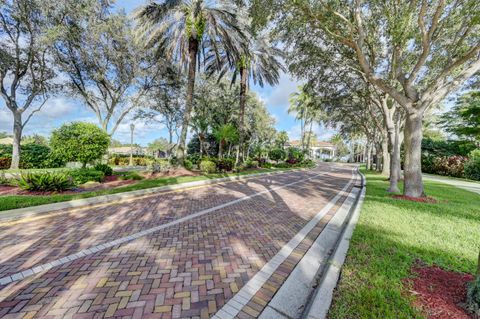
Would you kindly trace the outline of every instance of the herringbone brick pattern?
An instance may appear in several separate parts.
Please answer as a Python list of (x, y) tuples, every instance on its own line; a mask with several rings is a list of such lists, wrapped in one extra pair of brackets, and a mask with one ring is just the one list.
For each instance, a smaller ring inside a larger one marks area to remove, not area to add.
[[(206, 318), (211, 316), (230, 298), (344, 186), (350, 178), (350, 169), (344, 168), (305, 182), (243, 201), (124, 244), (76, 260), (4, 287), (0, 287), (0, 316), (8, 317), (85, 318), (121, 317), (130, 318)], [(60, 257), (98, 243), (112, 240), (192, 213), (202, 208), (212, 207), (230, 200), (311, 176), (328, 167), (321, 167), (315, 172), (299, 172), (241, 182), (229, 183), (186, 191), (161, 194), (128, 203), (64, 213), (29, 223), (6, 225), (1, 228), (2, 272), (7, 273), (22, 267), (27, 268), (50, 259)], [(18, 232), (15, 240), (9, 237)]]

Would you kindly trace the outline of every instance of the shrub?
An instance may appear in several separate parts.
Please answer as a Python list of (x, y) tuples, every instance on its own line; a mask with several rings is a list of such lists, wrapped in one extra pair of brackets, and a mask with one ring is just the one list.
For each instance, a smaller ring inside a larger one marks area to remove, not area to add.
[(108, 134), (93, 124), (78, 122), (74, 122), (69, 124), (65, 124), (52, 132), (52, 136), (50, 142), (55, 156), (67, 161), (77, 161), (82, 163), (84, 167), (89, 163), (102, 157), (106, 152), (110, 143), (110, 138)]
[(255, 160), (250, 160), (245, 163), (246, 168), (258, 168), (259, 166), (259, 162)]
[(196, 153), (194, 154), (190, 154), (185, 158), (190, 161), (194, 164), (196, 165), (201, 161), (201, 157), (200, 154)]
[(72, 177), (62, 172), (31, 172), (27, 173), (22, 173), (18, 180), (18, 186), (24, 190), (33, 191), (62, 191), (70, 189), (74, 186), (74, 183)]
[(274, 165), (274, 167), (279, 168), (289, 168), (293, 166), (287, 162), (282, 162), (284, 163), (279, 163)]
[(199, 165), (201, 171), (205, 174), (211, 174), (216, 172), (216, 164), (212, 161), (206, 160), (202, 160)]
[(464, 168), (464, 173), (465, 177), (474, 180), (480, 180), (480, 150), (473, 150), (469, 155), (469, 160), (465, 163)]
[(43, 145), (33, 144), (27, 144), (21, 146), (21, 153), (20, 164), (21, 168), (27, 169), (34, 168), (46, 168), (49, 160), (51, 151), (49, 147)]
[(94, 170), (103, 172), (105, 176), (112, 176), (113, 172), (113, 169), (109, 166), (106, 164), (98, 164), (94, 166)]
[(126, 172), (120, 175), (119, 178), (123, 180), (141, 180), (145, 178), (137, 173), (138, 172), (132, 171), (128, 171), (130, 172)]
[(69, 174), (73, 179), (73, 180), (76, 185), (80, 185), (90, 181), (101, 182), (102, 182), (105, 176), (103, 172), (92, 169), (80, 168), (82, 169), (77, 169), (71, 170), (70, 169)]
[(272, 149), (269, 153), (269, 158), (277, 162), (277, 163), (281, 160), (282, 160), (286, 157), (286, 153), (283, 149), (277, 148), (276, 149)]
[(474, 313), (476, 316), (480, 316), (480, 275), (476, 277), (476, 279), (468, 284), (467, 295), (467, 309)]
[(295, 164), (303, 161), (304, 159), (304, 154), (300, 149), (292, 147), (291, 147), (287, 149), (287, 158), (286, 162), (290, 164)]
[(234, 163), (234, 159), (228, 158), (224, 158), (222, 159), (218, 159), (216, 163), (216, 166), (218, 170), (222, 172), (226, 171), (230, 171), (233, 169)]
[(464, 164), (467, 160), (467, 157), (461, 156), (456, 155), (454, 156), (437, 158), (434, 160), (433, 167), (436, 174), (448, 176), (459, 177), (464, 177)]
[(171, 163), (166, 159), (157, 159), (150, 162), (147, 169), (153, 173), (165, 172), (170, 170), (172, 167)]
[(0, 157), (0, 169), (9, 169), (11, 165), (11, 158), (9, 157)]
[(190, 160), (186, 159), (184, 161), (184, 166), (187, 170), (191, 170), (193, 168), (193, 164)]
[(301, 162), (301, 166), (311, 168), (315, 167), (315, 162), (311, 159), (305, 159), (305, 160)]
[(273, 164), (269, 162), (266, 162), (262, 164), (261, 165), (262, 168), (266, 168), (269, 169), (273, 167)]

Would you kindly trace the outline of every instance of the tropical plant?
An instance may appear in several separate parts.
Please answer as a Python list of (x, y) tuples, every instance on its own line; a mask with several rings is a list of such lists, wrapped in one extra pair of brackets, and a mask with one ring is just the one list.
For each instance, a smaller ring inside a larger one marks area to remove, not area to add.
[(18, 181), (18, 185), (21, 189), (31, 191), (62, 191), (70, 189), (74, 186), (74, 183), (72, 177), (65, 173), (61, 172), (25, 172), (20, 175)]
[(103, 172), (105, 176), (112, 176), (113, 174), (113, 170), (109, 165), (105, 164), (97, 164), (94, 166), (94, 170)]
[(216, 164), (218, 171), (222, 172), (226, 171), (230, 171), (233, 169), (235, 161), (231, 158), (221, 158), (223, 159), (218, 159), (216, 162)]
[(168, 171), (173, 167), (169, 160), (165, 159), (155, 159), (148, 165), (147, 170), (153, 173), (167, 172)]
[(480, 150), (473, 150), (469, 155), (469, 159), (464, 165), (464, 171), (465, 177), (474, 180), (479, 180), (480, 182)]
[(130, 172), (127, 172), (120, 174), (119, 178), (122, 180), (142, 180), (145, 178), (137, 173), (138, 172), (132, 171), (128, 171)]
[(66, 161), (77, 161), (82, 163), (85, 168), (86, 164), (101, 158), (107, 151), (110, 141), (108, 134), (94, 124), (79, 122), (71, 122), (73, 123), (63, 125), (59, 128), (53, 131), (50, 142), (54, 155), (59, 157)]
[[(209, 59), (209, 64), (207, 68), (212, 73), (215, 71), (220, 71), (220, 78), (230, 70), (232, 71), (232, 83), (236, 82), (236, 78), (240, 77), (239, 112), (239, 146), (243, 145), (245, 134), (244, 130), (245, 124), (245, 111), (247, 96), (247, 92), (249, 85), (249, 80), (252, 79), (254, 83), (262, 87), (266, 84), (273, 85), (278, 84), (280, 76), (280, 71), (286, 71), (280, 60), (283, 55), (282, 51), (269, 41), (268, 35), (260, 35), (247, 44), (245, 53), (233, 55), (233, 60), (227, 50), (223, 51), (228, 53), (223, 55), (219, 63), (217, 56), (213, 54)], [(237, 157), (236, 162), (240, 158)]]
[(235, 143), (238, 139), (238, 132), (234, 125), (230, 123), (218, 127), (214, 132), (214, 135), (216, 138), (219, 144), (219, 149), (218, 158), (223, 158), (223, 152), (225, 145), (231, 143)]
[(177, 151), (177, 157), (183, 163), (187, 136), (193, 104), (193, 98), (197, 65), (197, 61), (204, 58), (207, 51), (220, 55), (216, 48), (221, 47), (230, 55), (238, 54), (239, 44), (246, 43), (246, 38), (237, 18), (236, 9), (230, 1), (180, 0), (178, 1), (167, 1), (160, 3), (152, 2), (138, 9), (135, 14), (141, 32), (146, 39), (147, 46), (155, 48), (160, 56), (165, 56), (171, 61), (178, 63), (188, 70), (188, 76), (185, 106), (182, 126)]

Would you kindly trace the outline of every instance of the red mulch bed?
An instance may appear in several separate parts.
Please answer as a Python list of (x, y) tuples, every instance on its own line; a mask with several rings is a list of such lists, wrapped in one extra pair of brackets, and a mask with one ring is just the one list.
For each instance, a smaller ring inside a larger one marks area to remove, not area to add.
[(473, 318), (461, 305), (466, 300), (466, 291), (467, 283), (474, 279), (473, 275), (443, 270), (436, 266), (426, 266), (416, 263), (412, 268), (412, 272), (416, 277), (404, 281), (411, 287), (410, 293), (416, 296), (415, 306), (423, 310), (429, 319), (469, 319)]
[(434, 204), (439, 202), (434, 198), (432, 197), (413, 197), (402, 195), (391, 195), (392, 198), (400, 200), (405, 200), (417, 202), (426, 203), (432, 203)]

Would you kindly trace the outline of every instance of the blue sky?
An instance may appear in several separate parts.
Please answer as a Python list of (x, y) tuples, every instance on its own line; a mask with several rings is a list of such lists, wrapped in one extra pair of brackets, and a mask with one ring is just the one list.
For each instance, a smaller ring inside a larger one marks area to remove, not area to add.
[[(77, 121), (85, 121), (97, 124), (97, 122), (93, 112), (89, 110), (81, 100), (75, 100), (68, 96), (58, 95), (51, 98), (40, 112), (35, 115), (27, 125), (24, 131), (24, 135), (38, 134), (48, 136), (52, 130), (66, 122)], [(287, 112), (289, 95), (297, 90), (299, 82), (292, 78), (287, 74), (281, 74), (280, 83), (276, 87), (267, 86), (263, 88), (256, 86), (252, 86), (251, 89), (256, 92), (267, 107), (269, 111), (276, 120), (276, 128), (279, 130), (284, 130), (288, 132), (291, 139), (298, 139), (300, 135), (300, 128), (299, 123), (295, 121), (294, 117)], [(140, 144), (145, 145), (157, 138), (167, 136), (166, 130), (158, 124), (149, 124), (137, 121), (135, 124), (136, 128), (135, 137), (136, 142)], [(0, 98), (0, 131), (12, 132), (12, 119), (10, 111), (6, 108), (4, 101)], [(113, 137), (118, 140), (125, 143), (129, 143), (129, 128), (131, 121), (127, 118), (120, 126)], [(116, 7), (119, 9), (123, 9), (128, 13), (137, 7), (145, 3), (145, 0), (117, 0)], [(315, 132), (321, 140), (328, 139), (332, 134), (332, 130), (327, 130), (321, 127), (316, 127)]]

